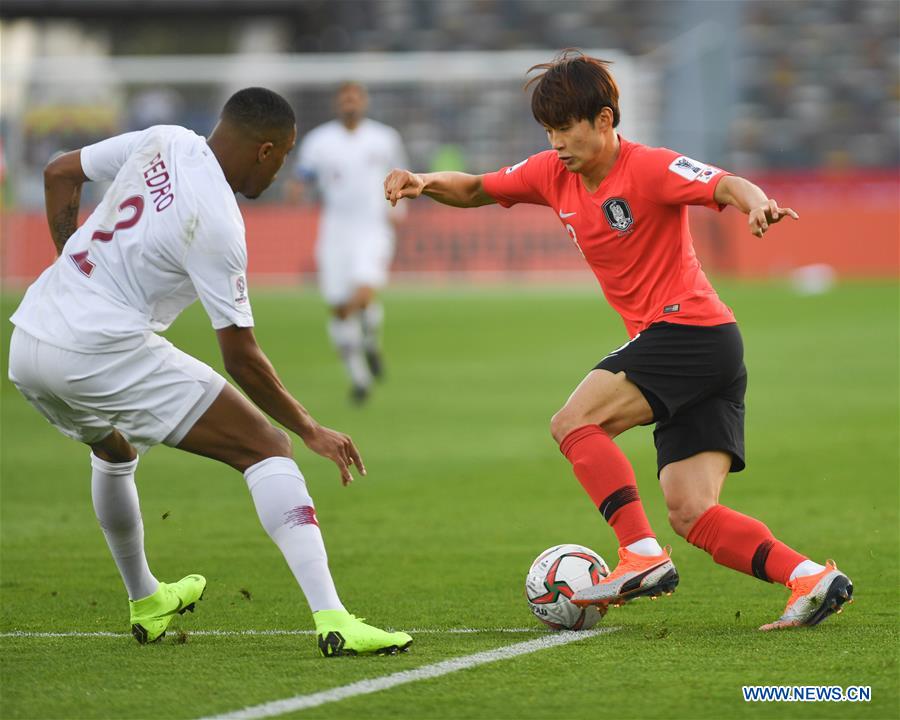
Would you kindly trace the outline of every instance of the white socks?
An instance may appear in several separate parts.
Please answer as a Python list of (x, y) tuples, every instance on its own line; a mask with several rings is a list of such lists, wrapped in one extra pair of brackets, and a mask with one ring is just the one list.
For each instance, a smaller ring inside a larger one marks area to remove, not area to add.
[(153, 594), (159, 585), (149, 568), (144, 549), (144, 533), (134, 475), (139, 459), (124, 463), (111, 463), (103, 460), (91, 453), (92, 475), (92, 496), (95, 513), (131, 600), (138, 600)]
[(790, 575), (789, 580), (793, 580), (797, 577), (811, 575), (818, 573), (824, 570), (825, 566), (819, 564), (807, 559), (796, 566)]
[(655, 537), (648, 537), (625, 546), (628, 551), (641, 555), (654, 557), (663, 554), (663, 550)]
[(371, 385), (372, 379), (364, 354), (365, 346), (362, 326), (359, 313), (344, 319), (333, 317), (329, 320), (329, 334), (332, 342), (338, 351), (354, 386), (361, 388), (367, 388)]
[(372, 301), (360, 312), (363, 335), (363, 343), (364, 349), (368, 352), (377, 352), (379, 348), (380, 332), (384, 317), (384, 312), (382, 304), (376, 301)]
[(285, 457), (271, 457), (250, 467), (244, 472), (261, 524), (280, 549), (303, 592), (312, 611), (344, 609), (336, 591), (327, 563), (327, 556), (311, 497), (299, 468), (293, 460)]

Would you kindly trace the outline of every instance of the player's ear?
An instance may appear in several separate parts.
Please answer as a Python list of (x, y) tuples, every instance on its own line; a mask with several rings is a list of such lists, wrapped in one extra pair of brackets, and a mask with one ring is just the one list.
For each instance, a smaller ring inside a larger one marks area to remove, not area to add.
[(261, 144), (258, 149), (258, 162), (263, 162), (272, 154), (274, 145), (273, 143), (269, 141)]
[(603, 107), (594, 120), (594, 129), (601, 132), (606, 130), (612, 126), (613, 118), (612, 110), (608, 107)]

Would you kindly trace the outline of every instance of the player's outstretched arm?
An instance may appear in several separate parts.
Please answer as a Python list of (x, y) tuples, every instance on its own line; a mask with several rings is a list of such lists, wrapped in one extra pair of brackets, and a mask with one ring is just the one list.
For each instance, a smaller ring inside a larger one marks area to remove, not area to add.
[(424, 194), (443, 204), (458, 207), (476, 207), (496, 203), (495, 199), (486, 193), (483, 187), (481, 176), (451, 171), (431, 173), (415, 173), (401, 169), (393, 169), (384, 181), (385, 198), (394, 206), (400, 198), (413, 199)]
[(284, 387), (271, 363), (258, 344), (251, 328), (231, 326), (216, 331), (226, 370), (229, 374), (255, 404), (271, 417), (299, 436), (311, 450), (332, 460), (339, 468), (343, 484), (348, 485), (353, 479), (349, 467), (354, 466), (365, 476), (366, 470), (358, 450), (349, 436), (318, 424), (309, 413)]
[(757, 237), (762, 237), (770, 225), (778, 222), (785, 217), (790, 217), (795, 220), (799, 220), (799, 216), (792, 208), (780, 208), (776, 201), (767, 197), (763, 190), (754, 184), (743, 178), (729, 175), (721, 179), (715, 189), (714, 198), (716, 202), (733, 206), (749, 216), (748, 220), (750, 232)]
[(60, 155), (47, 164), (44, 171), (44, 181), (46, 213), (51, 234), (58, 256), (61, 252), (68, 239), (77, 228), (77, 224), (82, 184), (90, 179), (83, 172), (81, 161), (81, 151), (77, 150)]

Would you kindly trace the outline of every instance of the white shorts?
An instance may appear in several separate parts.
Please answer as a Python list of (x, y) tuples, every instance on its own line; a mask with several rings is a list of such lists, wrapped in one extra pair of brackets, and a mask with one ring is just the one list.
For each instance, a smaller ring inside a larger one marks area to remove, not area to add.
[(88, 354), (62, 349), (39, 340), (16, 327), (11, 338), (9, 362), (9, 378), (28, 401), (55, 427), (66, 436), (87, 444), (98, 443), (117, 429), (140, 453), (157, 444), (177, 445), (217, 397), (226, 383), (225, 379), (206, 364), (186, 354), (158, 335), (151, 335), (142, 346), (127, 351)]
[(389, 232), (371, 231), (355, 237), (336, 233), (325, 233), (319, 238), (316, 253), (320, 290), (326, 302), (332, 306), (347, 303), (359, 287), (381, 288), (386, 284), (394, 247), (393, 238)]

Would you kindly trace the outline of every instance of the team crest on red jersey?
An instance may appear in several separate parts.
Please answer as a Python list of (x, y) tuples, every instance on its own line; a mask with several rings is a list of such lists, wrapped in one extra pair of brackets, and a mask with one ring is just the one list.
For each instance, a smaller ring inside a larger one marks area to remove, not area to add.
[(629, 229), (634, 221), (632, 213), (628, 204), (623, 198), (610, 198), (604, 202), (602, 207), (607, 220), (611, 228), (618, 231), (623, 232)]

